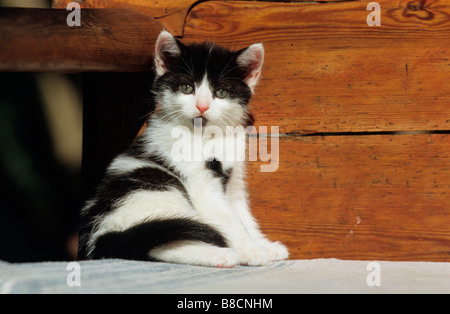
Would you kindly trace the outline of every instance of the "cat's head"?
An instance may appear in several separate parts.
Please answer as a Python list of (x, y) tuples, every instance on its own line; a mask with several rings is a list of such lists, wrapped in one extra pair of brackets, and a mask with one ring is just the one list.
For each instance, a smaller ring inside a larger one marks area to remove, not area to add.
[(156, 77), (154, 89), (159, 107), (158, 115), (176, 125), (193, 125), (194, 118), (202, 118), (203, 125), (232, 126), (245, 125), (253, 121), (248, 104), (260, 75), (264, 57), (264, 49), (262, 44), (258, 43), (236, 52), (208, 43), (185, 45), (172, 36), (169, 32), (164, 31), (158, 36), (155, 52), (155, 61)]

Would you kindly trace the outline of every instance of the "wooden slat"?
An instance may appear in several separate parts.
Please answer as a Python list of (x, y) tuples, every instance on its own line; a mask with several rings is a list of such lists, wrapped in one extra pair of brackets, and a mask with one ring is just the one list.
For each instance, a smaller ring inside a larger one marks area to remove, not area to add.
[(106, 9), (102, 10), (90, 9), (83, 10), (81, 17), (82, 27), (68, 27), (66, 20), (69, 12), (65, 10), (45, 9), (0, 9), (0, 71), (49, 71), (72, 72), (95, 71), (108, 71), (127, 72), (150, 71), (153, 62), (152, 55), (157, 37), (162, 29), (161, 24), (150, 16), (130, 9)]
[[(183, 32), (184, 20), (190, 8), (198, 0), (178, 0), (160, 1), (138, 0), (87, 0), (79, 4), (83, 8), (131, 8), (149, 15), (164, 24), (165, 28), (171, 32), (174, 36), (181, 36)], [(67, 6), (73, 0), (53, 0), (53, 8), (66, 8)]]
[(233, 48), (242, 48), (252, 43), (262, 41), (266, 49), (266, 57), (261, 80), (252, 103), (257, 123), (261, 125), (278, 125), (282, 133), (349, 132), (424, 130), (450, 130), (450, 94), (448, 90), (450, 75), (450, 4), (443, 1), (429, 1), (422, 7), (417, 7), (406, 1), (379, 1), (382, 9), (381, 27), (369, 27), (366, 23), (366, 1), (356, 1), (341, 3), (311, 3), (307, 4), (258, 2), (222, 1), (200, 3), (191, 10), (186, 20), (184, 40), (190, 42), (209, 40)]
[[(80, 3), (81, 8), (132, 8), (150, 15), (164, 24), (165, 28), (175, 36), (183, 36), (184, 22), (189, 11), (201, 1), (195, 0), (169, 0), (161, 1), (139, 0), (86, 0)], [(53, 7), (62, 9), (67, 7), (68, 3), (73, 2), (73, 0), (53, 0)], [(281, 2), (285, 0), (275, 0), (274, 2), (280, 1)], [(296, 2), (309, 1), (307, 0), (301, 0)], [(333, 1), (346, 1), (344, 0), (330, 0)]]
[(281, 240), (289, 246), (292, 258), (321, 258), (450, 261), (450, 163), (450, 135), (393, 135), (389, 136), (364, 136), (288, 137), (281, 138), (279, 148), (280, 163), (277, 172), (260, 173), (261, 162), (249, 162), (249, 185), (253, 212), (260, 222), (264, 231), (274, 240)]

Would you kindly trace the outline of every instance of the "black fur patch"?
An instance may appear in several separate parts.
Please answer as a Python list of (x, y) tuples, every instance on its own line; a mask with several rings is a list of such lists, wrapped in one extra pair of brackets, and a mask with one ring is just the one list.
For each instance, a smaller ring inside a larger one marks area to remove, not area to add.
[(224, 170), (223, 167), (222, 163), (214, 158), (214, 159), (207, 160), (205, 164), (207, 169), (211, 170), (216, 177), (221, 178), (221, 180), (224, 190), (225, 190), (231, 174), (232, 169), (226, 170)]
[(149, 153), (145, 148), (147, 144), (143, 137), (139, 137), (128, 149), (125, 153), (125, 155), (133, 157), (140, 160), (149, 161), (158, 165), (166, 169), (175, 176), (181, 178), (181, 174), (168, 164), (168, 163), (164, 158), (153, 153)]
[(184, 240), (200, 241), (220, 247), (227, 247), (227, 243), (222, 235), (210, 226), (188, 219), (173, 219), (169, 220), (162, 220), (143, 223), (121, 232), (111, 232), (99, 237), (95, 245), (95, 247), (90, 258), (98, 259), (103, 258), (117, 258), (137, 260), (153, 260), (148, 255), (149, 251), (155, 247), (177, 241)]
[(143, 168), (139, 168), (128, 173), (117, 175), (113, 175), (106, 177), (98, 188), (96, 196), (97, 196), (95, 205), (90, 208), (89, 214), (93, 216), (100, 214), (106, 213), (113, 209), (112, 205), (128, 194), (134, 191), (139, 190), (166, 191), (171, 187), (174, 187), (180, 190), (183, 194), (188, 195), (183, 185), (176, 176), (157, 168), (147, 167)]

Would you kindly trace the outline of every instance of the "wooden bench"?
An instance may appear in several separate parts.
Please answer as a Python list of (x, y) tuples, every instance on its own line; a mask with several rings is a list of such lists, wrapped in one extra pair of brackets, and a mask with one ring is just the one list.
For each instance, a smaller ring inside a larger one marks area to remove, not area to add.
[[(22, 71), (102, 72), (84, 74), (84, 183), (89, 189), (101, 175), (108, 161), (134, 138), (149, 109), (144, 102), (146, 84), (152, 79), (148, 72), (156, 37), (163, 26), (187, 43), (208, 40), (236, 49), (261, 41), (265, 45), (266, 57), (262, 78), (251, 103), (257, 126), (279, 126), (279, 147), (271, 147), (279, 156), (279, 169), (274, 172), (260, 172), (261, 161), (249, 163), (249, 187), (253, 211), (269, 238), (287, 243), (293, 259), (324, 258), (419, 261), (450, 261), (450, 5), (442, 0), (380, 0), (381, 26), (367, 26), (367, 1), (332, 1), (312, 3), (265, 1), (205, 1), (85, 0), (82, 5), (82, 26), (70, 28), (63, 21), (69, 12), (61, 10), (0, 10), (0, 42), (10, 44), (0, 55), (0, 69)], [(6, 38), (4, 25), (14, 25), (14, 36)], [(54, 0), (54, 7), (64, 9), (70, 0)], [(59, 49), (53, 49), (57, 38), (66, 40), (57, 44)]]

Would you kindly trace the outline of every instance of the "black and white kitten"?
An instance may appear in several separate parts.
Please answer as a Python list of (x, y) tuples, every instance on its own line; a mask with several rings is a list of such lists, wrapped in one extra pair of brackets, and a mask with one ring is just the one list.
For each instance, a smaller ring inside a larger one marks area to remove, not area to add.
[[(263, 44), (255, 44), (236, 53), (209, 43), (185, 45), (164, 30), (158, 37), (155, 52), (156, 77), (153, 88), (157, 103), (157, 110), (149, 119), (145, 131), (128, 150), (115, 158), (109, 166), (94, 198), (88, 201), (82, 211), (82, 226), (80, 232), (80, 259), (117, 258), (159, 261), (209, 266), (230, 267), (237, 265), (265, 265), (271, 261), (288, 259), (288, 251), (281, 243), (269, 241), (261, 232), (249, 209), (245, 180), (245, 162), (235, 156), (240, 147), (245, 152), (246, 138), (239, 135), (237, 131), (232, 134), (225, 132), (226, 127), (235, 127), (240, 131), (251, 119), (248, 104), (261, 72), (264, 55)], [(193, 147), (199, 143), (202, 147), (223, 147), (224, 151), (219, 155), (216, 150), (202, 150), (200, 159), (174, 158), (174, 146)], [(232, 137), (233, 149), (224, 145), (226, 137)], [(215, 136), (201, 131), (214, 126)], [(174, 138), (174, 131), (177, 127), (178, 136)], [(217, 130), (224, 130), (221, 136)]]

